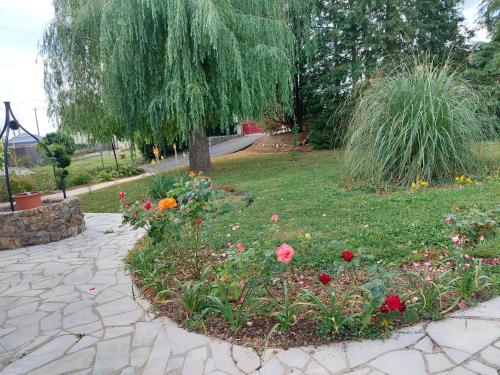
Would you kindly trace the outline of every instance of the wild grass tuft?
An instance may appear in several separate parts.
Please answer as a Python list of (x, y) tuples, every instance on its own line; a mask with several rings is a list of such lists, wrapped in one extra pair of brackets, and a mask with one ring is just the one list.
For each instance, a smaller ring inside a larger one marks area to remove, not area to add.
[(448, 179), (459, 174), (474, 175), (482, 165), (474, 144), (483, 139), (488, 123), (483, 110), (484, 104), (481, 98), (468, 83), (446, 65), (437, 66), (427, 60), (400, 67), (372, 81), (371, 85), (361, 96), (350, 121), (347, 143), (346, 159), (353, 177), (365, 177), (377, 182), (393, 182), (401, 184), (425, 180)]

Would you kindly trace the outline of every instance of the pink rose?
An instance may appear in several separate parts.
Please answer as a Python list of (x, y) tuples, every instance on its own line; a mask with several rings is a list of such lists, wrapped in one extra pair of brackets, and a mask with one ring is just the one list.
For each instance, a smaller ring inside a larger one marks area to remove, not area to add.
[(271, 221), (273, 222), (277, 222), (279, 220), (279, 216), (277, 214), (273, 214), (271, 217)]
[(458, 304), (458, 305), (460, 309), (464, 309), (468, 307), (467, 303), (463, 300), (461, 300)]
[(226, 282), (227, 280), (227, 275), (223, 275), (220, 279), (221, 282)]
[(294, 255), (294, 251), (292, 247), (290, 245), (286, 244), (282, 244), (276, 248), (275, 252), (278, 262), (283, 263), (289, 263), (292, 259)]
[(449, 224), (453, 223), (454, 219), (454, 217), (453, 216), (449, 216), (445, 218), (445, 224)]
[(244, 251), (244, 247), (243, 244), (238, 242), (236, 245), (236, 249), (238, 252), (242, 252)]
[(227, 248), (231, 248), (232, 247), (232, 243), (230, 242), (227, 243)]
[(452, 235), (451, 239), (454, 245), (458, 245), (457, 246), (461, 244), (462, 242), (459, 236), (457, 235), (453, 236)]

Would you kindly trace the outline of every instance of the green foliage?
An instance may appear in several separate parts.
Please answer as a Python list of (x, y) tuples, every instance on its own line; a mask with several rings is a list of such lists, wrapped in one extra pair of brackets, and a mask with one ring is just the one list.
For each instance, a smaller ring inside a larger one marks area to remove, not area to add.
[(463, 240), (466, 245), (476, 245), (484, 241), (488, 241), (494, 238), (500, 229), (500, 206), (488, 211), (484, 211), (477, 209), (472, 209), (466, 214), (460, 216), (453, 220), (453, 230)]
[[(34, 179), (30, 176), (19, 176), (15, 174), (11, 173), (10, 175), (9, 173), (12, 194), (16, 194), (26, 192), (31, 192), (36, 191), (36, 185)], [(8, 195), (5, 181), (5, 177), (0, 180), (0, 201), (8, 201)]]
[(195, 314), (202, 313), (208, 306), (208, 302), (209, 287), (207, 283), (203, 281), (195, 281), (193, 280), (183, 283), (178, 280), (175, 281), (180, 285), (180, 293), (178, 293), (178, 297), (182, 303), (184, 307), (187, 317), (191, 317)]
[(290, 98), (290, 47), (294, 42), (285, 21), (284, 1), (267, 0), (263, 1), (230, 0), (216, 1), (178, 0), (169, 1), (101, 0), (84, 3), (67, 0), (58, 0), (54, 2), (55, 16), (44, 36), (42, 51), (44, 56), (46, 90), (50, 98), (50, 111), (62, 119), (64, 126), (100, 139), (113, 135), (131, 140), (140, 139), (152, 143), (159, 139), (168, 139), (170, 144), (200, 127), (214, 127), (227, 131), (235, 118), (258, 118), (277, 105), (287, 106)]
[(364, 92), (351, 118), (346, 155), (351, 170), (350, 175), (367, 177), (376, 182), (386, 182), (407, 183), (424, 180), (449, 179), (459, 174), (478, 172), (479, 160), (473, 144), (482, 139), (484, 123), (482, 99), (472, 88), (447, 66), (436, 66), (429, 62), (420, 63), (416, 61), (411, 67), (401, 67), (394, 71), (381, 77), (369, 88)]
[(317, 322), (318, 332), (321, 336), (326, 336), (335, 335), (346, 328), (351, 322), (353, 317), (350, 315), (345, 315), (344, 311), (348, 305), (351, 297), (349, 291), (339, 299), (334, 291), (327, 292), (329, 301), (329, 303), (325, 303), (314, 293), (308, 290), (304, 290), (302, 296), (305, 302), (303, 302), (304, 305), (312, 307), (314, 315), (313, 319)]
[(221, 295), (220, 297), (212, 294), (208, 296), (209, 302), (209, 306), (205, 311), (222, 315), (228, 322), (232, 332), (235, 333), (241, 329), (248, 318), (255, 314), (262, 314), (266, 312), (266, 308), (263, 305), (263, 300), (255, 296), (255, 291), (253, 287), (248, 288), (243, 291), (239, 300), (235, 303), (228, 298), (229, 294), (226, 285), (222, 284), (218, 289)]
[(173, 174), (169, 173), (155, 173), (149, 182), (148, 195), (155, 199), (159, 199), (167, 197), (169, 191), (173, 188), (177, 181), (177, 178)]
[(48, 147), (54, 144), (63, 145), (65, 152), (69, 155), (73, 155), (76, 150), (76, 144), (72, 136), (66, 133), (61, 131), (56, 132), (48, 133), (41, 139), (40, 143), (41, 143)]
[(408, 276), (410, 283), (410, 287), (414, 292), (415, 301), (412, 306), (425, 318), (434, 319), (440, 319), (443, 317), (444, 305), (444, 299), (446, 295), (450, 290), (449, 282), (450, 278), (450, 272), (446, 272), (433, 279), (427, 280), (419, 274), (413, 273), (409, 273)]
[(346, 120), (354, 108), (355, 103), (351, 98), (354, 91), (364, 88), (378, 73), (379, 68), (385, 68), (399, 58), (416, 51), (428, 53), (441, 62), (450, 55), (461, 63), (465, 61), (466, 44), (461, 6), (460, 0), (433, 1), (393, 0), (318, 1), (313, 11), (315, 16), (310, 34), (312, 50), (300, 81), (300, 96), (305, 103), (305, 109), (311, 134), (311, 141), (317, 148), (327, 148), (338, 147), (342, 142), (347, 126)]
[(69, 175), (68, 181), (68, 185), (75, 186), (83, 185), (87, 185), (93, 182), (92, 175), (89, 173), (85, 171), (81, 171), (79, 172), (73, 173)]
[(277, 310), (270, 313), (270, 317), (271, 316), (278, 320), (278, 326), (282, 332), (286, 332), (289, 328), (294, 322), (297, 316), (298, 310), (299, 305), (290, 301), (289, 293), (288, 289), (288, 285), (285, 280), (283, 283), (283, 301), (276, 299), (272, 300), (273, 307)]

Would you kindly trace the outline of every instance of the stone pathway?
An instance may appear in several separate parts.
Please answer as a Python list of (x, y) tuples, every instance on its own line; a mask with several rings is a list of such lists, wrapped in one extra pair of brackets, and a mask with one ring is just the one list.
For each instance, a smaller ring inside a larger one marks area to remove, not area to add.
[[(189, 154), (186, 152), (183, 156), (182, 152), (178, 157), (177, 160), (173, 157), (166, 158), (159, 163), (154, 165), (148, 164), (142, 166), (146, 173), (138, 175), (100, 183), (89, 186), (81, 187), (67, 190), (66, 193), (67, 197), (76, 196), (89, 193), (89, 191), (94, 191), (136, 180), (151, 176), (151, 173), (155, 172), (159, 169), (162, 171), (166, 171), (189, 165)], [(235, 138), (210, 146), (210, 153), (211, 157), (221, 156), (233, 153), (242, 150), (249, 146), (262, 136), (262, 134), (243, 136)], [(53, 199), (62, 198), (62, 190), (55, 193), (46, 195), (43, 197)]]
[(93, 214), (86, 216), (87, 230), (76, 237), (48, 244), (13, 250), (0, 251), (0, 373), (4, 375), (32, 374), (51, 375), (67, 373), (76, 374), (140, 374), (231, 375), (242, 374), (265, 375), (304, 374), (308, 375), (341, 374), (488, 374), (497, 375), (500, 364), (500, 297), (474, 308), (455, 314), (447, 320), (420, 325), (402, 330), (388, 340), (350, 342), (315, 348), (311, 347), (283, 350), (268, 349), (260, 356), (252, 350), (187, 332), (165, 318), (156, 318), (148, 312), (145, 301), (137, 299), (129, 277), (124, 270), (123, 257), (142, 234), (120, 226), (120, 214)]

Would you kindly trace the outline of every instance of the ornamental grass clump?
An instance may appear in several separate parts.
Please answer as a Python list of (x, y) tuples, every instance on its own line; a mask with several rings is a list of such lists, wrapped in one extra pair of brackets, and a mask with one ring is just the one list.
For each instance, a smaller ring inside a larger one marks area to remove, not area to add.
[(451, 179), (457, 175), (473, 174), (480, 165), (475, 143), (483, 139), (488, 122), (483, 111), (484, 104), (472, 87), (447, 66), (436, 66), (427, 61), (422, 63), (417, 62), (409, 66), (402, 66), (385, 75), (373, 80), (372, 85), (362, 94), (350, 120), (346, 157), (352, 176), (366, 178), (379, 182), (389, 182), (401, 184), (408, 184), (415, 181), (430, 181), (438, 179)]

